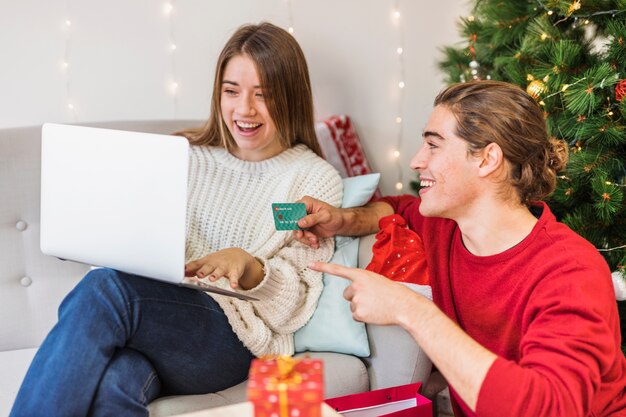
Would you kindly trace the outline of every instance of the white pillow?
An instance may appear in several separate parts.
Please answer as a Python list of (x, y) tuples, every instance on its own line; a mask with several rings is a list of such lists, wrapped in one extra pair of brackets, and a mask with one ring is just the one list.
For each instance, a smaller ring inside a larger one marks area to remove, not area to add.
[[(343, 297), (343, 291), (349, 284), (349, 280), (328, 274), (323, 274), (324, 288), (313, 316), (306, 325), (295, 333), (295, 352), (312, 351), (323, 351), (343, 353), (363, 357), (370, 356), (370, 351), (365, 324), (353, 320), (349, 304)], [(342, 207), (346, 208), (362, 206), (370, 200), (379, 184), (380, 174), (376, 173), (343, 179), (344, 192)], [(335, 242), (336, 250), (330, 262), (356, 268), (358, 261), (358, 254), (359, 238), (337, 237)]]

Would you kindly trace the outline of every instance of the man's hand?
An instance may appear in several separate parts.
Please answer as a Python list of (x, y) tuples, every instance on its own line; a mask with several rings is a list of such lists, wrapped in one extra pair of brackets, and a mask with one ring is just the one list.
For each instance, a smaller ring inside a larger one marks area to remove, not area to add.
[(229, 280), (232, 288), (240, 287), (245, 290), (253, 288), (260, 283), (263, 278), (263, 267), (254, 257), (244, 250), (240, 248), (228, 248), (212, 253), (185, 265), (185, 276), (190, 277), (207, 278), (213, 282), (221, 278), (225, 278)]
[(344, 291), (344, 298), (349, 301), (353, 318), (359, 321), (383, 325), (399, 325), (402, 317), (409, 316), (419, 307), (419, 303), (427, 300), (403, 285), (393, 281), (373, 272), (361, 269), (347, 267), (335, 264), (319, 262), (315, 262), (308, 266), (312, 269), (349, 279), (351, 283)]
[(294, 231), (294, 237), (302, 243), (316, 249), (319, 248), (319, 238), (334, 237), (343, 225), (344, 220), (340, 209), (321, 201), (305, 195), (299, 202), (306, 204), (306, 212), (309, 214), (298, 221), (298, 226), (306, 230), (298, 230)]
[(378, 202), (370, 203), (363, 207), (347, 208), (337, 208), (314, 198), (306, 196), (299, 201), (305, 204), (308, 215), (298, 220), (298, 226), (306, 230), (294, 231), (294, 237), (300, 242), (313, 248), (319, 248), (319, 238), (333, 237), (337, 235), (346, 236), (360, 236), (377, 232), (379, 228), (378, 223), (380, 218), (394, 213), (391, 206), (384, 202)]

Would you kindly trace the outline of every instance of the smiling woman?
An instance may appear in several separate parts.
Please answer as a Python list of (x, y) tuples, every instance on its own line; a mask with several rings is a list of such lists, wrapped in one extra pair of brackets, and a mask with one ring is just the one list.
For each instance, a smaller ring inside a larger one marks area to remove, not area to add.
[(289, 33), (269, 23), (240, 27), (227, 43), (218, 61), (211, 116), (205, 127), (178, 132), (190, 140), (185, 275), (193, 279), (213, 281), (213, 285), (255, 296), (255, 302), (205, 293), (104, 268), (91, 271), (64, 300), (59, 311), (59, 322), (43, 343), (29, 369), (12, 409), (12, 417), (36, 415), (147, 416), (147, 404), (159, 396), (212, 393), (234, 386), (246, 378), (252, 357), (270, 354), (294, 354), (294, 333), (309, 321), (322, 290), (322, 273), (306, 268), (311, 261), (331, 258), (334, 248), (333, 239), (325, 239), (316, 251), (298, 243), (291, 234), (274, 229), (271, 203), (294, 202), (308, 194), (338, 207), (343, 197), (339, 173), (321, 157), (314, 131), (312, 96), (306, 64), (301, 49)]
[(222, 83), (221, 108), (223, 119), (236, 145), (232, 153), (240, 159), (251, 161), (263, 160), (279, 154), (284, 148), (279, 140), (275, 126), (266, 104), (262, 87), (253, 61), (245, 55), (240, 55), (231, 59), (226, 66)]
[[(181, 132), (192, 144), (220, 146), (235, 154), (240, 146), (247, 146), (261, 137), (276, 140), (281, 149), (286, 149), (302, 143), (320, 157), (321, 150), (317, 141), (314, 128), (314, 116), (310, 77), (305, 57), (296, 40), (282, 29), (268, 23), (241, 28), (229, 41), (218, 58), (214, 82), (210, 118), (204, 127)], [(262, 124), (262, 132), (255, 129), (258, 123)], [(267, 51), (270, 44), (272, 52)]]

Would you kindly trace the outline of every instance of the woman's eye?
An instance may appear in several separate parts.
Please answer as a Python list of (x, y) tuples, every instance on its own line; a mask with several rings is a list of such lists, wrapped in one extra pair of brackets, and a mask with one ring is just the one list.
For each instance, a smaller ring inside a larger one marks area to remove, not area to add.
[(429, 149), (434, 149), (438, 147), (434, 144), (435, 143), (430, 142), (426, 142), (426, 146), (427, 145)]
[(228, 89), (226, 89), (225, 91), (224, 89), (224, 94), (232, 96), (232, 95), (236, 95), (236, 91)]
[(255, 94), (257, 98), (259, 98), (263, 99), (264, 97), (263, 93), (259, 92)]

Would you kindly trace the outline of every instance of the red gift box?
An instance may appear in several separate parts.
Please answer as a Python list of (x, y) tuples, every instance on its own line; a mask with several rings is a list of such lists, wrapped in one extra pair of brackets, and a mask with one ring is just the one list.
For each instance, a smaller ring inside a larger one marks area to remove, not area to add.
[(422, 383), (411, 384), (381, 389), (373, 391), (349, 395), (326, 400), (325, 402), (339, 413), (345, 413), (352, 416), (415, 417), (432, 417), (432, 402), (418, 393)]
[(323, 381), (323, 364), (321, 360), (305, 358), (299, 359), (281, 356), (276, 358), (268, 358), (254, 359), (250, 368), (248, 384), (248, 398), (253, 404), (255, 417), (321, 417), (321, 404), (324, 396)]

